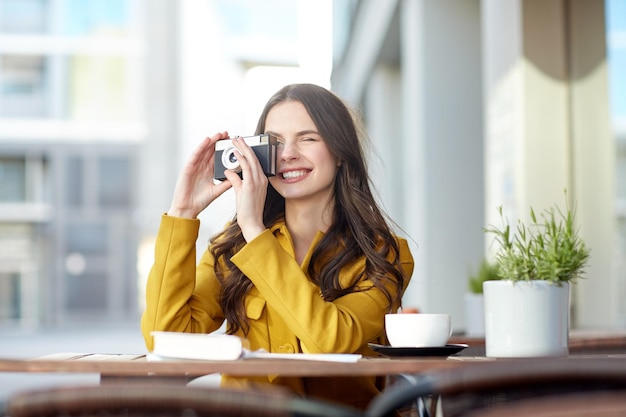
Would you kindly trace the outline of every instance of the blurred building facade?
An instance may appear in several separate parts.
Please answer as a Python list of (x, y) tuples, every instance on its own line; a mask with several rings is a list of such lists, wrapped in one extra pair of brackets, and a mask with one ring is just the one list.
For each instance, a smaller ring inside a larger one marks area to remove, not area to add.
[(0, 4), (0, 323), (27, 327), (58, 324), (76, 318), (87, 320), (91, 318), (118, 319), (136, 314), (136, 250), (138, 235), (132, 220), (137, 195), (135, 178), (138, 168), (138, 146), (145, 134), (139, 79), (144, 46), (140, 1), (2, 0)]
[[(335, 6), (335, 49), (332, 83), (334, 91), (363, 107), (371, 135), (377, 139), (387, 167), (379, 181), (395, 219), (415, 239), (416, 269), (407, 299), (427, 311), (451, 311), (456, 328), (464, 327), (463, 294), (467, 289), (468, 270), (491, 251), (491, 238), (481, 233), (486, 224), (498, 224), (497, 207), (501, 205), (511, 222), (528, 217), (530, 205), (538, 211), (558, 203), (562, 207), (567, 203), (575, 205), (582, 236), (592, 249), (587, 278), (574, 285), (572, 323), (576, 328), (626, 326), (626, 267), (626, 235), (624, 231), (624, 131), (611, 115), (607, 44), (611, 47), (623, 75), (624, 42), (609, 42), (624, 36), (624, 27), (607, 37), (607, 22), (625, 14), (623, 2), (572, 0), (442, 0), (334, 1)], [(623, 76), (613, 76), (614, 89), (624, 85), (614, 83)]]
[[(329, 86), (331, 32), (322, 26), (330, 21), (330, 1), (271, 0), (266, 2), (219, 0), (0, 0), (0, 326), (51, 327), (86, 321), (138, 320), (142, 310), (144, 282), (152, 261), (153, 243), (162, 213), (167, 211), (179, 170), (193, 148), (206, 136), (222, 130), (241, 135), (252, 134), (261, 107), (269, 96), (286, 83), (305, 80)], [(234, 198), (227, 193), (203, 219), (199, 250), (205, 249), (209, 236), (218, 230), (234, 213)], [(314, 25), (323, 33), (307, 30)]]
[[(288, 82), (307, 81), (329, 86), (363, 114), (374, 147), (372, 175), (385, 208), (411, 240), (417, 267), (404, 303), (429, 311), (451, 311), (456, 330), (464, 327), (462, 301), (468, 274), (490, 249), (482, 228), (494, 219), (495, 208), (503, 203), (513, 217), (524, 215), (528, 204), (539, 207), (560, 202), (563, 187), (577, 203), (583, 235), (592, 246), (593, 260), (587, 279), (575, 288), (575, 325), (583, 327), (626, 326), (626, 264), (625, 176), (626, 134), (610, 130), (605, 3), (568, 0), (535, 1), (529, 0), (298, 0), (247, 1), (215, 0), (0, 0), (0, 326), (57, 326), (77, 320), (137, 320), (142, 308), (143, 290), (161, 214), (167, 210), (178, 172), (191, 150), (203, 137), (221, 130), (244, 135), (253, 130), (261, 105), (277, 89)], [(199, 250), (234, 212), (232, 193), (202, 217)], [(332, 5), (333, 29), (323, 26)], [(333, 57), (326, 56), (332, 41)]]

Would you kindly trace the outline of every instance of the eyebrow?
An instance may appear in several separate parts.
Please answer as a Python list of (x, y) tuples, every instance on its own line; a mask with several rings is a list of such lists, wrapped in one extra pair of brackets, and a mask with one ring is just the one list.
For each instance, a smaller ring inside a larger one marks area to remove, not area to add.
[[(296, 133), (297, 136), (301, 136), (309, 134), (315, 134), (321, 136), (321, 135), (318, 131), (314, 130), (303, 130)], [(273, 136), (280, 137), (282, 138), (283, 136), (275, 132), (271, 131), (266, 131), (265, 133)]]

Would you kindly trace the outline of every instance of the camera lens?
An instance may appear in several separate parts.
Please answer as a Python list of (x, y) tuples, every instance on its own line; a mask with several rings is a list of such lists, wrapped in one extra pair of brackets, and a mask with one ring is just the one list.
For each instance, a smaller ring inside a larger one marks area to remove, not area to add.
[(236, 155), (235, 154), (236, 149), (234, 146), (228, 148), (223, 151), (221, 159), (223, 165), (225, 169), (233, 170), (238, 172), (240, 169), (240, 165)]

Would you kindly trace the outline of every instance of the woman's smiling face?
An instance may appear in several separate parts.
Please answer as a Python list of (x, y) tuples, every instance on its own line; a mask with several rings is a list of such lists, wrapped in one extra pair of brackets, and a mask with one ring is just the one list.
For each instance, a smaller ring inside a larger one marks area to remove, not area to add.
[(340, 164), (336, 157), (332, 155), (325, 142), (303, 104), (297, 101), (287, 101), (276, 105), (269, 111), (265, 123), (265, 132), (277, 137), (279, 144), (277, 154), (277, 175), (269, 178), (271, 185), (287, 200), (304, 200), (311, 199), (316, 202), (325, 204), (330, 201), (334, 188), (334, 183), (337, 171)]

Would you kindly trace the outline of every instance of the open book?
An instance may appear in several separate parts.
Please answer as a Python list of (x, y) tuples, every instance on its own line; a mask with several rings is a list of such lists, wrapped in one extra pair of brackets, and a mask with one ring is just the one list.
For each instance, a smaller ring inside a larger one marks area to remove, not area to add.
[(342, 362), (356, 362), (363, 356), (359, 354), (318, 354), (296, 353), (286, 354), (270, 353), (262, 350), (250, 351), (248, 341), (237, 336), (213, 333), (209, 334), (176, 332), (155, 331), (151, 332), (154, 340), (153, 352), (148, 356), (148, 360), (164, 360), (181, 359), (204, 360), (233, 360), (245, 358), (291, 359)]
[(154, 341), (153, 354), (165, 358), (193, 359), (208, 360), (234, 360), (239, 358), (243, 355), (244, 349), (249, 348), (247, 340), (241, 338), (237, 336), (224, 334), (213, 333), (209, 334), (177, 332), (153, 331), (151, 333)]

